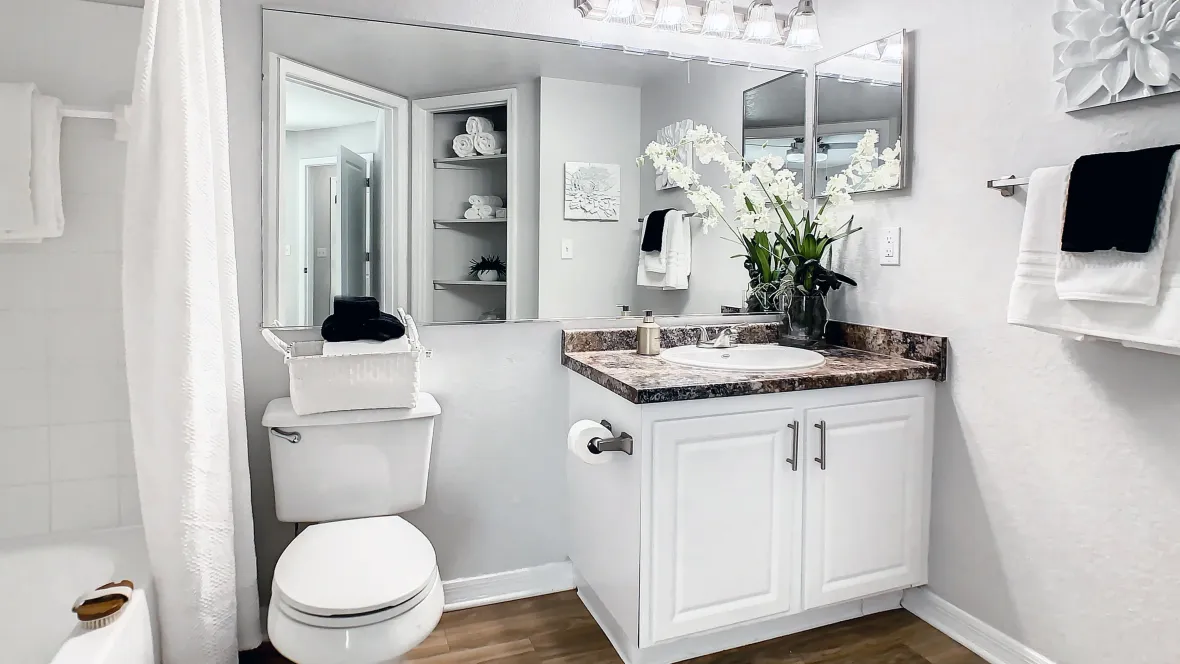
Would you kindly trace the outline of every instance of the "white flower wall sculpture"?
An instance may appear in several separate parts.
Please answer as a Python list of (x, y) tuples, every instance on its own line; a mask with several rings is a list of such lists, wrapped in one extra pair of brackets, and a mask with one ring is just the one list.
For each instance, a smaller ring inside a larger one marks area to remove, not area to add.
[(1052, 26), (1062, 39), (1055, 47), (1054, 80), (1059, 83), (1058, 102), (1065, 110), (1075, 110), (1180, 91), (1180, 0), (1058, 0)]

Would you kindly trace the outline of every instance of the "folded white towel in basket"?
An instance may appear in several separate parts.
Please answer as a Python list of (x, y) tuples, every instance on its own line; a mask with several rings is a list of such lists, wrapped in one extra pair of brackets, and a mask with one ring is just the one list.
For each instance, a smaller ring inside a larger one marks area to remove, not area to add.
[(408, 337), (404, 337), (382, 342), (373, 341), (325, 342), (323, 346), (323, 356), (336, 356), (378, 354), (409, 351), (411, 347)]
[(494, 132), (482, 132), (474, 135), (474, 142), (476, 150), (482, 155), (494, 155), (503, 153), (506, 142), (506, 136), (504, 132), (496, 131)]
[(477, 154), (472, 136), (467, 134), (462, 134), (453, 138), (453, 150), (458, 157), (471, 157)]
[(494, 131), (494, 125), (491, 120), (480, 116), (472, 116), (467, 119), (465, 128), (467, 133), (472, 136), (484, 132), (490, 132)]
[(500, 196), (492, 195), (474, 195), (469, 197), (468, 202), (471, 206), (482, 205), (488, 205), (494, 207), (504, 207), (504, 201)]

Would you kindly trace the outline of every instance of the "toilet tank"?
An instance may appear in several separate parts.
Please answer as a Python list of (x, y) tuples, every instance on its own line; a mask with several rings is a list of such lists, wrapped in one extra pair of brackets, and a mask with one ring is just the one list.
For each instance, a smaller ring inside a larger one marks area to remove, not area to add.
[(425, 501), (434, 423), (441, 410), (433, 395), (421, 393), (416, 408), (344, 411), (302, 416), (294, 413), (290, 398), (280, 398), (269, 403), (261, 421), (269, 434), (277, 518), (283, 522), (320, 522), (398, 514), (421, 507)]

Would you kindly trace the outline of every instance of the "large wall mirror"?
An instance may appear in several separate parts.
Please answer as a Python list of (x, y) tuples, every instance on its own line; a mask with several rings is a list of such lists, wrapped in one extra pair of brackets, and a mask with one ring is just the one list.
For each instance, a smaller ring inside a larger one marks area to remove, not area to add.
[[(618, 304), (668, 315), (716, 315), (742, 309), (749, 276), (724, 233), (706, 233), (692, 220), (691, 271), (686, 289), (639, 283), (641, 217), (656, 209), (692, 209), (684, 193), (658, 180), (650, 164), (640, 168), (635, 161), (650, 141), (676, 136), (688, 120), (709, 125), (737, 141), (742, 134), (744, 91), (784, 77), (788, 70), (703, 63), (539, 40), (265, 9), (264, 48), (270, 71), (263, 87), (267, 131), (265, 176), (267, 193), (265, 325), (275, 327), (315, 326), (323, 322), (334, 295), (374, 295), (387, 311), (403, 306), (422, 324), (618, 315)], [(802, 109), (803, 96), (790, 91), (791, 103)], [(723, 172), (706, 174), (724, 184)]]

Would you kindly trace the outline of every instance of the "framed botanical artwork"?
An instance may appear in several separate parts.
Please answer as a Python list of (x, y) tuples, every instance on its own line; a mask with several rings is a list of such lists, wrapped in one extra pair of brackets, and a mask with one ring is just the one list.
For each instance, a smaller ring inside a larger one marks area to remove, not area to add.
[(570, 220), (603, 221), (619, 221), (621, 202), (621, 173), (619, 164), (600, 164), (577, 162), (566, 162), (565, 167), (565, 219)]
[[(693, 120), (687, 119), (667, 126), (657, 132), (656, 141), (664, 145), (675, 145), (684, 139), (687, 134), (693, 127)], [(677, 152), (677, 160), (686, 166), (692, 166), (693, 154), (691, 144), (686, 144)], [(663, 172), (657, 172), (656, 179), (656, 191), (662, 191), (677, 188), (669, 182), (667, 175)]]

